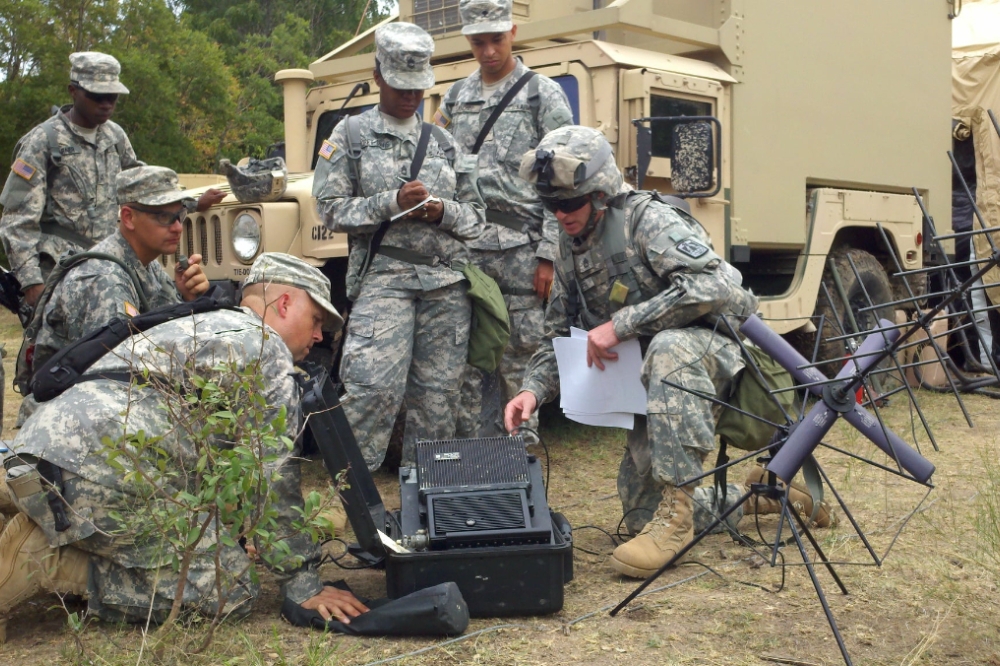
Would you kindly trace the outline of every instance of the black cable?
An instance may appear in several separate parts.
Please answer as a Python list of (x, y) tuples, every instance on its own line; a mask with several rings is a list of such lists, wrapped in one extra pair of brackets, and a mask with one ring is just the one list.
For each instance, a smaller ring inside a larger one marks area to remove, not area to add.
[[(606, 535), (611, 541), (613, 547), (616, 548), (620, 543), (613, 535), (603, 528), (593, 525), (584, 525), (573, 528), (575, 533), (585, 529), (591, 529), (599, 531)], [(574, 539), (574, 548), (593, 555), (603, 556), (605, 554), (591, 551), (583, 548), (576, 545)]]
[(384, 557), (380, 558), (376, 561), (358, 566), (349, 566), (341, 564), (340, 560), (350, 553), (348, 543), (340, 538), (335, 537), (321, 542), (321, 548), (327, 544), (334, 541), (338, 542), (344, 546), (344, 551), (336, 556), (329, 554), (323, 555), (320, 560), (319, 565), (330, 563), (334, 564), (340, 568), (346, 570), (360, 570), (374, 567), (379, 565), (384, 561)]

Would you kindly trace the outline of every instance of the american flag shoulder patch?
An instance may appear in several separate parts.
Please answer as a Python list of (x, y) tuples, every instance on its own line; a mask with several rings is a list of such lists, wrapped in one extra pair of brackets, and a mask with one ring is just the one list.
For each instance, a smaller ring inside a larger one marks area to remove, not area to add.
[(338, 147), (332, 143), (328, 140), (324, 140), (323, 144), (318, 152), (319, 156), (325, 159), (329, 160), (336, 151)]
[(36, 169), (23, 160), (19, 158), (14, 161), (11, 168), (11, 171), (29, 182), (37, 170)]
[(439, 107), (436, 111), (432, 118), (432, 122), (437, 125), (443, 128), (447, 128), (450, 125), (451, 119), (446, 113), (443, 108), (444, 107)]
[(129, 302), (124, 300), (124, 310), (126, 315), (130, 317), (134, 317), (140, 314), (138, 308)]

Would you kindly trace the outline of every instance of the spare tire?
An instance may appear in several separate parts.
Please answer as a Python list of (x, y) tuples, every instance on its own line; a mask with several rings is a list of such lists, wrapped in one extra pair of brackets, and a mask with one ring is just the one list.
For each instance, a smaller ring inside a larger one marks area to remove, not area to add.
[[(876, 305), (890, 303), (893, 299), (893, 291), (887, 274), (882, 264), (869, 252), (855, 248), (843, 248), (831, 252), (832, 268), (829, 261), (822, 279), (827, 291), (821, 289), (818, 295), (815, 315), (824, 315), (823, 329), (817, 333), (821, 338), (818, 360), (843, 358), (847, 352), (844, 340), (830, 340), (830, 338), (854, 332), (847, 314), (849, 308), (853, 314), (862, 338), (865, 332), (877, 326), (879, 318), (894, 321), (894, 307), (890, 305), (866, 312), (860, 311), (872, 304)], [(829, 376), (834, 376), (843, 364), (838, 362), (820, 366), (821, 370)], [(838, 274), (847, 298), (847, 303), (843, 302), (834, 280), (832, 269)]]

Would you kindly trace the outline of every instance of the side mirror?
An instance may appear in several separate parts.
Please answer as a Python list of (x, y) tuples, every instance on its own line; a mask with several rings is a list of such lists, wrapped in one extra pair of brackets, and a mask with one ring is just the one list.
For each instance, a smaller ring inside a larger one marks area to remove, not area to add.
[(705, 192), (713, 188), (714, 155), (714, 138), (710, 123), (702, 120), (687, 122), (679, 122), (672, 127), (672, 143), (674, 151), (671, 161), (671, 182), (674, 189), (679, 193)]
[(722, 179), (721, 150), (721, 123), (713, 116), (670, 116), (641, 118), (632, 121), (637, 130), (637, 185), (641, 189), (652, 157), (653, 137), (652, 124), (657, 123), (666, 123), (670, 138), (670, 155), (671, 183), (678, 196), (684, 198), (705, 198), (713, 196), (720, 191)]

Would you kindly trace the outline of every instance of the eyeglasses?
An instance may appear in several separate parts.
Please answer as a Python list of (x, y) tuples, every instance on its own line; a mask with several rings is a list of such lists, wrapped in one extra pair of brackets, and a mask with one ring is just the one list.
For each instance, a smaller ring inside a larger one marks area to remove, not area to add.
[(140, 206), (129, 204), (127, 207), (147, 215), (154, 219), (157, 224), (164, 227), (170, 227), (176, 222), (184, 222), (188, 214), (187, 207), (182, 206), (178, 211), (174, 212), (145, 208)]
[(562, 199), (550, 197), (541, 197), (540, 201), (547, 210), (553, 213), (557, 212), (570, 213), (577, 211), (585, 205), (590, 202), (591, 198), (589, 194), (567, 199)]
[(117, 93), (96, 93), (88, 91), (75, 82), (70, 82), (73, 86), (83, 91), (86, 98), (98, 104), (107, 102), (116, 103), (119, 96)]

